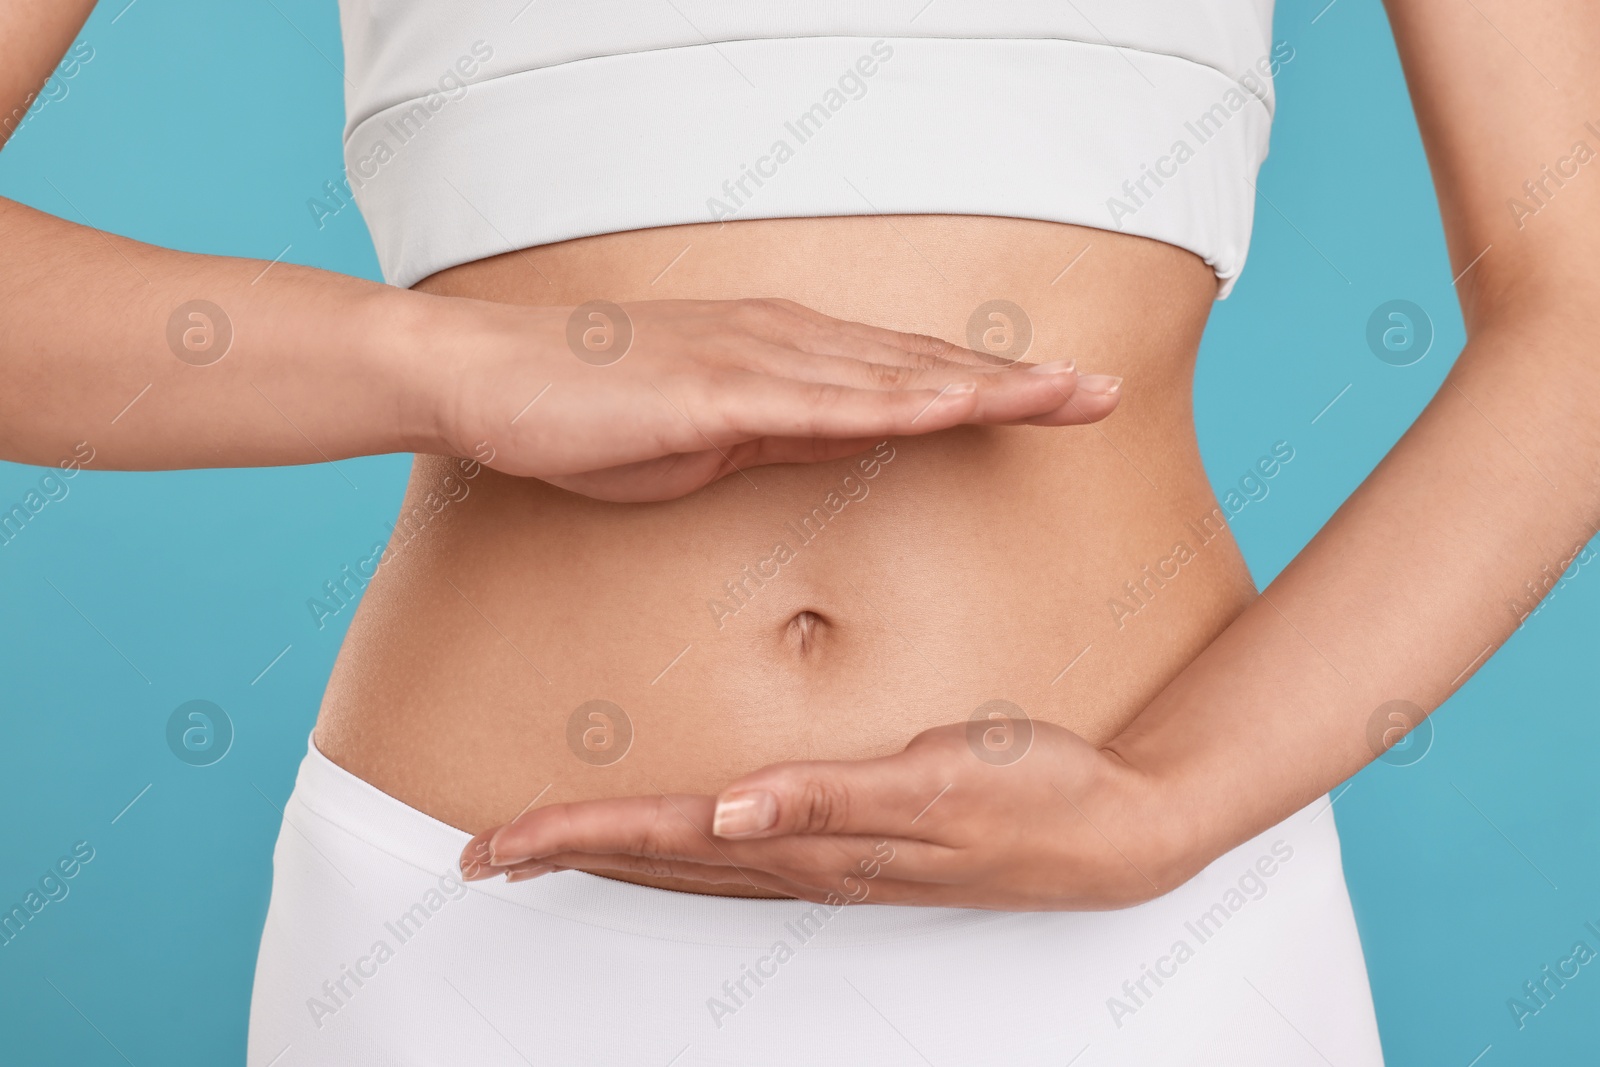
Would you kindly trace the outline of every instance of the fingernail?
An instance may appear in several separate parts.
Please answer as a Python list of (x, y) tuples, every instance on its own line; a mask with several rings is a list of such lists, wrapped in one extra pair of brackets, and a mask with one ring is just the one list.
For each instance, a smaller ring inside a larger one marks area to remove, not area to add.
[(506, 874), (506, 883), (516, 883), (532, 879), (548, 873), (554, 870), (553, 865), (541, 865), (535, 867), (511, 871)]
[(489, 862), (493, 867), (502, 868), (514, 866), (528, 861), (536, 857), (530, 853), (509, 853), (504, 855), (492, 854)]
[(1029, 367), (1027, 372), (1037, 374), (1063, 374), (1072, 372), (1075, 368), (1075, 359), (1036, 364)]
[(490, 869), (490, 857), (487, 839), (475, 839), (464, 850), (458, 865), (464, 881), (474, 881), (492, 877), (496, 872)]
[(777, 805), (775, 797), (765, 790), (730, 795), (719, 799), (714, 812), (713, 832), (716, 836), (734, 838), (750, 836), (768, 829), (775, 824), (777, 817)]
[(534, 858), (534, 854), (524, 850), (514, 850), (508, 849), (506, 843), (500, 840), (500, 834), (496, 834), (488, 843), (489, 864), (499, 867), (512, 866)]
[(488, 879), (496, 875), (498, 871), (487, 863), (478, 861), (467, 861), (460, 865), (461, 876), (463, 881), (470, 882)]
[(1080, 376), (1077, 385), (1077, 390), (1097, 395), (1110, 396), (1117, 394), (1123, 381), (1121, 377), (1097, 374)]

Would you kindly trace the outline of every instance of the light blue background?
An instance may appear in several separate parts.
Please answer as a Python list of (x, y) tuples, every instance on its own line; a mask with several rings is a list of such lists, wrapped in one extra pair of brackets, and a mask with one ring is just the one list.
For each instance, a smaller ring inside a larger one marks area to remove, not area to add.
[[(9, 908), (79, 839), (97, 855), (0, 956), (0, 1058), (9, 1064), (221, 1064), (241, 1062), (251, 976), (280, 814), (349, 614), (317, 633), (303, 602), (390, 528), (408, 464), (394, 456), (313, 468), (148, 474), (83, 473), (0, 554), (4, 641), (0, 649), (0, 906)], [(1313, 22), (1324, 1), (1285, 0), (1276, 30), (1297, 52), (1279, 77), (1280, 107), (1249, 266), (1234, 296), (1217, 307), (1201, 354), (1196, 400), (1203, 455), (1219, 493), (1280, 438), (1297, 456), (1234, 524), (1258, 582), (1276, 575), (1378, 461), (1433, 394), (1463, 340), (1430, 181), (1386, 22), (1376, 0), (1341, 0)], [(1600, 967), (1589, 967), (1519, 1032), (1505, 1002), (1600, 922), (1600, 832), (1592, 799), (1600, 745), (1594, 702), (1600, 577), (1584, 569), (1437, 716), (1433, 750), (1416, 766), (1374, 765), (1356, 777), (1336, 808), (1389, 1062), (1494, 1067), (1592, 1061), (1600, 1026)], [(376, 278), (376, 263), (360, 216), (345, 211), (319, 232), (305, 203), (341, 171), (342, 86), (336, 8), (329, 0), (279, 0), (222, 5), (186, 0), (110, 0), (83, 32), (96, 55), (0, 156), (0, 193), (75, 220), (173, 248), (300, 262)], [(1376, 360), (1363, 339), (1369, 313), (1390, 298), (1411, 299), (1430, 311), (1439, 335), (1425, 360), (1401, 369)], [(202, 769), (175, 760), (163, 737), (170, 712), (195, 697), (225, 706), (238, 734), (224, 761)], [(0, 463), (0, 510), (21, 499), (43, 472)]]

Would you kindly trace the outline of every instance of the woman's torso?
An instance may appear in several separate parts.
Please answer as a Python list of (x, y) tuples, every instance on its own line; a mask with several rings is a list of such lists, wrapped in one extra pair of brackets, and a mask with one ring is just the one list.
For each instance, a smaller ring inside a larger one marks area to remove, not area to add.
[(675, 502), (610, 505), (483, 469), (468, 480), (452, 460), (418, 456), (389, 557), (365, 592), (325, 694), (316, 743), (333, 760), (394, 797), (475, 834), (538, 804), (663, 791), (713, 794), (732, 778), (776, 760), (862, 758), (896, 751), (920, 729), (965, 718), (996, 698), (1100, 742), (1112, 736), (1240, 611), (1255, 589), (1222, 520), (1197, 453), (1190, 403), (1193, 362), (1217, 280), (1196, 255), (1152, 240), (1047, 222), (971, 216), (868, 216), (748, 221), (621, 232), (517, 252), (443, 271), (418, 286), (432, 292), (559, 307), (597, 299), (788, 297), (833, 315), (965, 342), (974, 312), (995, 299), (1023, 308), (1033, 334), (1028, 361), (1077, 358), (1080, 370), (1124, 376), (1121, 407), (1099, 426), (968, 428), (891, 442), (860, 460), (749, 469)]

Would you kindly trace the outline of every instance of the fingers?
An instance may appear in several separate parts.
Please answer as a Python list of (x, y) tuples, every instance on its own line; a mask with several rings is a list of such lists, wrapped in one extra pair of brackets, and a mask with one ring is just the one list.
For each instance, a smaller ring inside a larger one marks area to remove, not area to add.
[(876, 351), (856, 353), (814, 352), (774, 343), (756, 342), (742, 349), (741, 354), (747, 368), (775, 376), (803, 381), (835, 383), (860, 388), (882, 389), (941, 388), (955, 382), (1000, 379), (1027, 369), (1032, 364), (1009, 368), (990, 366), (971, 366), (934, 357), (917, 358), (895, 349), (879, 346)]
[(734, 472), (758, 465), (739, 458), (759, 441), (740, 445), (730, 445), (722, 451), (709, 449), (680, 453), (572, 474), (545, 476), (544, 480), (560, 488), (601, 500), (635, 503), (676, 499)]
[[(969, 366), (941, 359), (886, 361), (839, 355), (804, 353), (777, 345), (757, 344), (743, 351), (749, 369), (777, 377), (806, 382), (838, 384), (854, 388), (884, 390), (928, 389), (941, 390), (958, 383), (974, 383), (982, 390), (1031, 389), (1060, 403), (1071, 391), (1076, 382), (1074, 361), (1066, 360), (1043, 364), (1017, 364), (1011, 367)], [(1062, 391), (1052, 396), (1043, 387), (1042, 377)], [(1056, 380), (1052, 375), (1065, 376)]]
[[(847, 889), (856, 881), (873, 878), (888, 865), (895, 864), (897, 877), (934, 881), (958, 881), (963, 872), (956, 849), (890, 834), (874, 836), (826, 831), (764, 839), (734, 840), (712, 834), (713, 798), (702, 796), (660, 796), (595, 800), (546, 806), (526, 813), (497, 830), (475, 837), (462, 853), (461, 870), (468, 881), (510, 872), (544, 873), (550, 869), (599, 866), (660, 877), (686, 877), (715, 881), (730, 878), (729, 871), (761, 872), (784, 881), (784, 885), (765, 884), (751, 874), (752, 884), (786, 893), (802, 887), (820, 891)], [(917, 810), (889, 808), (883, 821), (914, 827)]]
[(1136, 772), (1065, 728), (1037, 720), (1020, 750), (992, 745), (993, 726), (980, 718), (926, 729), (896, 755), (863, 761), (806, 761), (769, 766), (735, 781), (717, 798), (687, 795), (602, 799), (540, 808), (470, 842), (462, 856), (462, 874), (471, 881), (503, 873), (513, 881), (568, 869), (685, 880), (710, 886), (742, 884), (822, 903), (872, 902), (1029, 910), (1125, 907), (1162, 892), (1144, 860), (1151, 849), (1148, 810), (1135, 796), (1149, 789)]
[(812, 383), (748, 373), (719, 395), (708, 399), (709, 413), (695, 418), (698, 423), (720, 419), (720, 433), (705, 431), (721, 445), (763, 437), (812, 438), (848, 438), (908, 436), (945, 429), (970, 421), (978, 410), (978, 391), (975, 383), (958, 383), (942, 389), (883, 390), (851, 387), (832, 383)]
[(982, 359), (975, 354), (936, 337), (921, 335), (906, 335), (859, 324), (848, 324), (853, 330), (843, 331), (822, 325), (805, 324), (796, 329), (773, 330), (759, 336), (775, 351), (792, 361), (797, 355), (828, 356), (853, 362), (919, 369), (955, 368), (979, 372), (993, 372), (1006, 369)]
[[(747, 886), (814, 903), (838, 906), (867, 903), (931, 906), (961, 906), (971, 895), (965, 886), (887, 878), (843, 877), (832, 887), (793, 881), (754, 867), (734, 867), (648, 859), (623, 855), (595, 855), (571, 853), (560, 856), (562, 865), (532, 862), (505, 870), (507, 882), (520, 882), (565, 869), (616, 876), (641, 875), (699, 883), (706, 886)], [(810, 882), (826, 881), (815, 877)]]
[[(1093, 421), (1110, 413), (1117, 401), (1078, 405), (1077, 410), (1060, 411), (1073, 399), (1077, 378), (1071, 367), (1052, 367), (1046, 371), (1028, 371), (975, 377), (938, 388), (876, 389), (828, 383), (801, 382), (754, 374), (745, 375), (701, 402), (710, 411), (693, 417), (694, 423), (718, 445), (765, 436), (847, 438), (919, 435), (964, 424), (998, 425), (1048, 415), (1066, 424), (1074, 420)], [(706, 426), (717, 424), (720, 435)]]
[(464, 881), (479, 880), (493, 875), (488, 844), (491, 834), (475, 835), (465, 847), (457, 862)]
[(708, 836), (698, 827), (709, 824), (713, 798), (687, 795), (650, 797), (624, 797), (545, 806), (523, 814), (491, 835), (487, 844), (491, 864), (496, 867), (513, 866), (562, 852), (619, 853), (694, 861), (722, 862)]
[[(1120, 391), (1078, 397), (1076, 373), (1069, 367), (1052, 367), (1047, 371), (1027, 371), (976, 377), (937, 388), (884, 389), (792, 380), (755, 373), (736, 374), (716, 384), (686, 383), (697, 395), (665, 399), (662, 422), (653, 441), (658, 453), (695, 453), (711, 448), (743, 467), (728, 451), (731, 446), (766, 438), (853, 440), (916, 436), (962, 425), (1002, 425), (1026, 422), (1041, 425), (1075, 425), (1097, 421), (1109, 415), (1120, 401)], [(855, 445), (840, 452), (829, 452), (830, 459), (860, 451)], [(794, 453), (795, 445), (776, 446)]]
[(644, 502), (675, 499), (734, 473), (769, 464), (798, 464), (823, 462), (861, 454), (883, 440), (879, 437), (834, 439), (765, 437), (716, 448), (678, 454), (571, 475), (548, 476), (545, 480), (553, 485), (598, 499), (628, 502)]
[(726, 469), (719, 471), (719, 476), (754, 467), (771, 464), (814, 463), (849, 457), (865, 452), (881, 442), (883, 438), (873, 437), (836, 439), (766, 437), (731, 447), (727, 450)]
[(795, 896), (814, 891), (811, 887), (793, 883), (771, 872), (752, 867), (636, 856), (624, 853), (598, 853), (565, 852), (506, 868), (504, 872), (508, 881), (517, 882), (555, 871), (573, 869), (593, 873), (607, 873), (620, 876), (641, 875), (657, 878), (669, 878), (697, 882), (710, 886), (746, 887)]
[(787, 322), (781, 314), (775, 320), (779, 335), (804, 350), (916, 366), (952, 363), (979, 369), (995, 370), (994, 364), (970, 350), (934, 336), (893, 330), (850, 320), (838, 319), (796, 302), (779, 298), (760, 301), (793, 318)]
[(970, 866), (952, 850), (928, 848), (920, 843), (862, 838), (810, 838), (801, 837), (727, 845), (733, 852), (754, 849), (762, 853), (750, 859), (698, 861), (621, 853), (562, 851), (502, 867), (463, 865), (464, 879), (471, 882), (503, 875), (512, 883), (564, 870), (677, 879), (713, 886), (746, 886), (812, 901), (907, 903), (937, 902), (963, 891), (971, 876)]
[(632, 856), (639, 862), (625, 869), (654, 874), (667, 873), (649, 863), (696, 864), (765, 870), (794, 882), (822, 888), (862, 866), (871, 867), (874, 856), (903, 854), (908, 842), (879, 846), (878, 840), (847, 833), (820, 833), (777, 840), (734, 841), (721, 839), (712, 833), (713, 797), (664, 794), (656, 797), (612, 798), (546, 806), (524, 814), (488, 836), (486, 848), (475, 839), (462, 858), (464, 874), (469, 860), (479, 873), (534, 865), (577, 866), (582, 856)]
[(802, 761), (769, 766), (733, 782), (717, 797), (711, 830), (719, 839), (748, 840), (795, 834), (836, 834), (889, 835), (923, 839), (916, 823), (956, 784), (955, 768), (942, 749), (916, 745), (894, 756), (862, 761)]
[[(979, 397), (970, 421), (994, 424), (1024, 422), (1042, 425), (1063, 425), (1100, 420), (1116, 408), (1121, 379), (1100, 375), (1086, 376), (1089, 391), (1079, 395), (1083, 387), (1073, 360), (1044, 364), (1019, 364), (1012, 368), (970, 367), (944, 362), (921, 367), (874, 362), (834, 356), (799, 356), (774, 348), (769, 368), (775, 376), (804, 382), (838, 384), (858, 389), (942, 391), (972, 383)], [(1008, 417), (1010, 412), (1025, 412), (1014, 418)]]
[(852, 871), (832, 878), (812, 871), (803, 880), (796, 881), (756, 867), (707, 864), (639, 857), (623, 854), (562, 853), (545, 861), (533, 861), (504, 870), (508, 882), (519, 882), (564, 869), (623, 876), (641, 875), (695, 882), (708, 886), (751, 887), (817, 903), (861, 903), (936, 904), (965, 893), (965, 886), (878, 876), (882, 869), (869, 876)]
[(1122, 378), (1113, 376), (1096, 374), (1080, 376), (1073, 391), (1058, 408), (1044, 414), (1018, 420), (1018, 424), (1044, 426), (1084, 425), (1102, 420), (1115, 410), (1120, 401)]
[(1103, 420), (1117, 406), (1119, 393), (1090, 376), (1081, 383), (1071, 361), (997, 368), (944, 341), (833, 320), (797, 305), (771, 301), (661, 301), (649, 309), (660, 350), (620, 364), (618, 370), (564, 364), (561, 403), (546, 402), (541, 413), (521, 427), (501, 469), (602, 499), (634, 501), (674, 499), (738, 470), (770, 463), (814, 463), (851, 456), (885, 437), (922, 435), (966, 424), (1064, 426)]
[[(1051, 377), (1056, 403), (1044, 411), (1006, 420), (992, 415), (980, 401), (977, 421), (1048, 426), (1080, 425), (1102, 420), (1117, 406), (1122, 378), (1092, 374), (1080, 382), (1067, 377), (1073, 361), (996, 366), (991, 359), (937, 337), (902, 332), (831, 317), (788, 299), (753, 301), (772, 314), (778, 342), (766, 352), (777, 357), (770, 372), (807, 381), (839, 383), (859, 388), (902, 389), (930, 388), (943, 389), (956, 382), (977, 381), (980, 389), (1021, 388), (1030, 398), (1048, 397), (1048, 392), (1026, 393), (1038, 383), (1017, 375), (1036, 374), (1049, 367), (1063, 376)], [(811, 354), (811, 359), (794, 359), (789, 347)]]

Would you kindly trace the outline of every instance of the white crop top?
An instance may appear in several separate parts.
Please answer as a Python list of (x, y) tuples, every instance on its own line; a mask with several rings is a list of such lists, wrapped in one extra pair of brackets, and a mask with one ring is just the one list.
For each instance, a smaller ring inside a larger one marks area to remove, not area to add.
[(1150, 237), (1192, 250), (1214, 269), (1225, 297), (1243, 264), (1251, 232), (1256, 174), (1266, 154), (1273, 104), (1272, 75), (1294, 52), (1271, 41), (1271, 0), (560, 0), (340, 0), (347, 80), (347, 180), (372, 234), (385, 279), (405, 288), (438, 270), (515, 249), (608, 232), (727, 219), (920, 213), (1008, 216), (1077, 224)]

